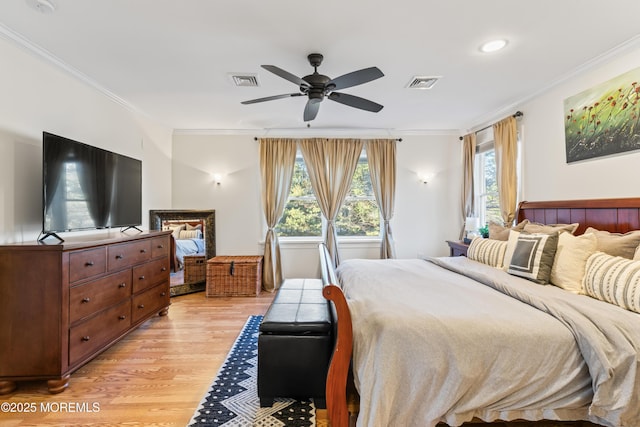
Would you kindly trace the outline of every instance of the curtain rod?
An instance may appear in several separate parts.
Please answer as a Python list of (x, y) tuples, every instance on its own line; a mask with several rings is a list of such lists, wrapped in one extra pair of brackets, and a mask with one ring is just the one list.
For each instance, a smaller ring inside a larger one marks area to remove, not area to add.
[[(512, 117), (517, 118), (523, 116), (523, 113), (520, 111), (518, 111), (512, 115)], [(476, 134), (493, 126), (494, 125), (488, 125), (474, 132)], [(459, 140), (463, 140), (463, 136), (461, 136), (460, 135)]]
[[(400, 142), (402, 142), (402, 138), (396, 138), (395, 141)], [(258, 137), (254, 137), (254, 140), (257, 141), (258, 141), (259, 138)], [(370, 139), (382, 139), (380, 138), (367, 138)], [(331, 138), (326, 138), (329, 139)]]

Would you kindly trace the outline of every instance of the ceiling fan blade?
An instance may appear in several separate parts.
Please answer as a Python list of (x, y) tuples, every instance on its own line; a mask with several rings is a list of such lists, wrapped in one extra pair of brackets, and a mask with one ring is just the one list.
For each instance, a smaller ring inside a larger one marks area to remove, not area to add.
[(299, 86), (311, 87), (309, 83), (299, 77), (292, 74), (276, 66), (272, 65), (260, 65), (265, 69)]
[(383, 107), (383, 106), (372, 101), (356, 96), (343, 93), (333, 92), (328, 96), (329, 99), (345, 105), (364, 110), (374, 112), (379, 112)]
[(320, 105), (320, 102), (315, 101), (311, 99), (310, 98), (306, 105), (304, 110), (303, 119), (306, 122), (311, 121), (315, 119), (318, 113)]
[(368, 68), (352, 72), (333, 79), (326, 84), (327, 87), (331, 86), (330, 90), (338, 90), (366, 83), (384, 76), (381, 70), (375, 67)]
[(289, 94), (285, 94), (266, 97), (241, 102), (241, 104), (250, 104), (280, 99), (285, 98), (298, 96), (302, 96), (304, 94), (298, 93), (293, 93)]

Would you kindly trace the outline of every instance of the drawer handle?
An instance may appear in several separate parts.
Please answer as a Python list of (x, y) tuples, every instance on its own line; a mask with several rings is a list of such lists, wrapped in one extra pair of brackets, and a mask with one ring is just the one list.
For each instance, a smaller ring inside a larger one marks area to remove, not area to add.
[(145, 278), (145, 276), (143, 275), (139, 277), (139, 280), (144, 280)]
[(92, 261), (87, 261), (85, 264), (85, 266), (90, 267), (88, 266), (93, 266), (94, 264), (94, 262)]
[(139, 309), (143, 309), (144, 308), (144, 304), (139, 304), (138, 307)]
[(81, 302), (83, 303), (87, 303), (90, 302), (90, 297), (86, 297), (84, 298), (83, 298)]
[(167, 270), (166, 267), (162, 267), (161, 270), (163, 272), (165, 272)]
[(121, 254), (119, 254), (115, 256), (115, 259), (122, 259), (125, 257)]
[(164, 245), (162, 244), (160, 244), (156, 247), (159, 249), (163, 249), (164, 247)]
[(146, 253), (147, 252), (146, 249), (142, 249), (141, 248), (140, 253)]
[(86, 342), (90, 340), (90, 336), (84, 336), (80, 339), (84, 342)]
[(120, 283), (119, 285), (119, 288), (124, 288), (126, 287), (126, 283), (122, 282), (124, 283)]
[(126, 316), (125, 315), (121, 315), (117, 318), (120, 320), (125, 320), (126, 318)]
[(166, 292), (163, 291), (163, 293), (162, 291), (160, 295), (164, 297), (165, 295), (166, 297)]

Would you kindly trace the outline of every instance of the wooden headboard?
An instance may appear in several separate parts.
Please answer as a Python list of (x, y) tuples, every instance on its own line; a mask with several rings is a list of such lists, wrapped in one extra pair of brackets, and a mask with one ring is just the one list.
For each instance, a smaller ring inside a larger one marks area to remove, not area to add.
[(162, 221), (162, 227), (166, 226), (187, 224), (193, 227), (200, 225), (204, 235), (205, 227), (205, 223), (203, 218), (198, 218), (200, 219), (195, 219), (173, 220), (166, 220)]
[(600, 199), (578, 200), (523, 202), (519, 204), (517, 215), (517, 222), (527, 219), (533, 222), (546, 224), (565, 223), (580, 223), (575, 235), (582, 234), (589, 227), (612, 232), (623, 233), (632, 230), (640, 230), (640, 198), (619, 198), (617, 199)]

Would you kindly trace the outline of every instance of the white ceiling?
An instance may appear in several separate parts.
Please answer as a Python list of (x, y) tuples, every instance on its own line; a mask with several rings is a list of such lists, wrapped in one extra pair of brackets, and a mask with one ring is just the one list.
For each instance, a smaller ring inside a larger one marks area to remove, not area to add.
[[(50, 0), (58, 7), (53, 14), (43, 14), (28, 5), (30, 0), (4, 0), (0, 2), (0, 34), (46, 56), (130, 107), (171, 128), (216, 130), (301, 129), (305, 97), (289, 98), (243, 106), (240, 101), (298, 91), (295, 85), (261, 68), (261, 64), (275, 65), (301, 77), (313, 71), (306, 58), (309, 53), (318, 52), (325, 56), (319, 72), (332, 77), (376, 65), (386, 76), (372, 82), (342, 91), (385, 105), (380, 113), (361, 111), (325, 99), (311, 127), (318, 129), (360, 129), (392, 131), (461, 130), (473, 128), (535, 95), (609, 53), (638, 43), (640, 6), (639, 0), (483, 0), (326, 0), (322, 1), (282, 0)], [(414, 75), (443, 76), (432, 90), (412, 90), (405, 87)], [(478, 48), (482, 42), (499, 37), (510, 40), (506, 49), (496, 54), (482, 54)], [(235, 87), (228, 73), (257, 74), (260, 88)]]

